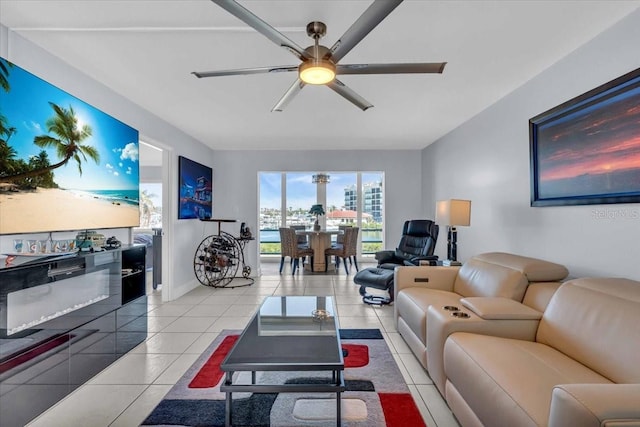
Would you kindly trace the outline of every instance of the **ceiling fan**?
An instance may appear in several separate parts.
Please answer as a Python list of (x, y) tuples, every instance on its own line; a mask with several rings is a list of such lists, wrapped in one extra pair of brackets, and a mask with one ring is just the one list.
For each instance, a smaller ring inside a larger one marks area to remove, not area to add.
[(401, 0), (375, 0), (330, 49), (319, 44), (319, 39), (326, 34), (326, 24), (316, 21), (309, 23), (306, 28), (307, 34), (314, 39), (314, 44), (304, 49), (242, 6), (233, 0), (211, 0), (216, 4), (238, 18), (273, 42), (291, 52), (302, 62), (297, 66), (278, 66), (197, 72), (192, 72), (197, 78), (298, 71), (298, 78), (271, 110), (281, 112), (306, 84), (325, 85), (364, 111), (374, 106), (336, 78), (336, 75), (357, 74), (394, 74), (417, 73), (442, 73), (447, 62), (435, 63), (353, 64), (345, 65), (337, 63), (403, 1)]

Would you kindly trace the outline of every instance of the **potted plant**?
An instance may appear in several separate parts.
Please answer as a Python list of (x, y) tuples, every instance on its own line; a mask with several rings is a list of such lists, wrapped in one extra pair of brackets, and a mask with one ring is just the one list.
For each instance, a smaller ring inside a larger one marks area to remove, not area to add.
[(324, 215), (325, 213), (322, 204), (315, 204), (310, 208), (309, 213), (316, 216), (316, 219), (313, 228), (314, 231), (318, 231), (320, 230), (320, 226), (318, 220), (319, 216)]

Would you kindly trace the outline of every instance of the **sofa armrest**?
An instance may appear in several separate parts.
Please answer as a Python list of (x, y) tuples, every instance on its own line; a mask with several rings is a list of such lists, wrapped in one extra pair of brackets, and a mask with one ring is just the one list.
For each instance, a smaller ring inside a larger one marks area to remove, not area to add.
[(426, 341), (427, 367), (430, 376), (440, 393), (444, 396), (445, 392), (446, 376), (444, 368), (444, 349), (447, 338), (452, 334), (458, 332), (464, 332), (530, 341), (534, 341), (539, 323), (539, 319), (524, 319), (520, 318), (512, 319), (506, 318), (486, 320), (471, 311), (464, 308), (457, 313), (463, 313), (468, 317), (457, 317), (453, 312), (437, 306), (432, 305), (427, 308), (427, 324)]
[(554, 387), (552, 394), (548, 427), (623, 427), (640, 426), (640, 384), (569, 384)]
[(423, 287), (453, 292), (452, 291), (459, 267), (422, 266), (421, 266), (397, 266), (394, 271), (394, 285), (396, 293), (404, 288), (411, 287)]
[(487, 320), (540, 320), (542, 317), (542, 313), (530, 307), (508, 298), (500, 297), (468, 297), (460, 300), (462, 305), (476, 314), (481, 318)]

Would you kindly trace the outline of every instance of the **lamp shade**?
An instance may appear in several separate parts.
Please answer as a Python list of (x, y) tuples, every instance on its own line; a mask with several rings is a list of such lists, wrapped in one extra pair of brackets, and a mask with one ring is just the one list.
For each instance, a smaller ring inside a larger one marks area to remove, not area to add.
[(436, 223), (451, 226), (470, 226), (471, 200), (450, 199), (437, 202), (436, 213)]

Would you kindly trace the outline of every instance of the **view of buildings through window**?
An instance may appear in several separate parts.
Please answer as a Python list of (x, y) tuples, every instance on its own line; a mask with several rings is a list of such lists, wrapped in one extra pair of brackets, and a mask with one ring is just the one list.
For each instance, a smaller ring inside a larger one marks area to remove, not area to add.
[[(260, 254), (280, 254), (279, 227), (288, 227), (294, 225), (302, 225), (311, 230), (316, 218), (308, 212), (313, 204), (322, 204), (326, 214), (319, 218), (319, 223), (328, 230), (337, 230), (339, 225), (351, 225), (360, 227), (359, 239), (360, 253), (366, 255), (382, 249), (382, 242), (384, 218), (383, 185), (384, 174), (380, 172), (259, 172), (260, 207)], [(317, 183), (313, 180), (318, 174)]]

